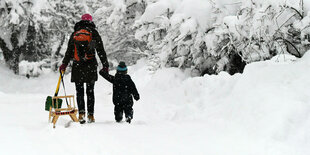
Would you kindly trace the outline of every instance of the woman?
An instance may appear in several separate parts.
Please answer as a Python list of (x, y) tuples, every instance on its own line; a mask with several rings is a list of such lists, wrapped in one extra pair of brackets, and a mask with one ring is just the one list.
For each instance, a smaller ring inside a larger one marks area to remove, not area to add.
[(95, 82), (98, 79), (97, 70), (98, 63), (95, 57), (96, 52), (100, 59), (103, 66), (103, 69), (108, 71), (108, 67), (109, 67), (105, 51), (103, 45), (102, 40), (97, 30), (95, 25), (92, 21), (92, 16), (89, 14), (85, 14), (82, 16), (82, 20), (75, 24), (74, 31), (71, 36), (68, 43), (68, 47), (61, 65), (59, 69), (64, 72), (70, 60), (73, 60), (72, 72), (71, 77), (71, 82), (75, 82), (76, 90), (77, 101), (79, 113), (79, 119), (80, 123), (85, 123), (85, 113), (84, 90), (84, 83), (86, 83), (87, 105), (88, 122), (90, 123), (95, 122), (94, 115), (94, 105), (95, 101), (94, 94), (94, 88)]

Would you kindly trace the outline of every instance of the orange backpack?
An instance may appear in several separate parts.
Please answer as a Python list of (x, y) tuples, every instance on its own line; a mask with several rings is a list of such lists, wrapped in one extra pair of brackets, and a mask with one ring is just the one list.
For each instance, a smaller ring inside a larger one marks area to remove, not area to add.
[(76, 61), (80, 61), (81, 59), (85, 61), (93, 58), (96, 56), (93, 54), (89, 54), (91, 49), (90, 48), (90, 44), (92, 40), (92, 33), (89, 31), (85, 29), (82, 29), (75, 32), (73, 37), (74, 43), (74, 58)]

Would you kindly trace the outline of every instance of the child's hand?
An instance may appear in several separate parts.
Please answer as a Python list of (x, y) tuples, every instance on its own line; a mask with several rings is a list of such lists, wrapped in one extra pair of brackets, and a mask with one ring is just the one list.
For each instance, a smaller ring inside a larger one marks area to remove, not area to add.
[(138, 95), (134, 95), (134, 98), (137, 102), (140, 98), (139, 93)]

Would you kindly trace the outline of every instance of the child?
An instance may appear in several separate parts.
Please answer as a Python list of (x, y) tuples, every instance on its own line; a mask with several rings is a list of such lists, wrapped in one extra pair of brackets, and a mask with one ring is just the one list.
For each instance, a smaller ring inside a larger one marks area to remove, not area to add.
[(133, 102), (132, 95), (137, 102), (140, 99), (139, 94), (134, 83), (131, 78), (127, 73), (127, 68), (125, 62), (121, 61), (118, 66), (117, 69), (115, 76), (110, 75), (107, 71), (103, 69), (99, 72), (101, 76), (103, 76), (105, 79), (113, 84), (113, 104), (115, 105), (114, 109), (114, 113), (116, 122), (121, 122), (123, 117), (123, 112), (125, 113), (126, 121), (126, 122), (131, 123), (131, 119), (133, 118)]

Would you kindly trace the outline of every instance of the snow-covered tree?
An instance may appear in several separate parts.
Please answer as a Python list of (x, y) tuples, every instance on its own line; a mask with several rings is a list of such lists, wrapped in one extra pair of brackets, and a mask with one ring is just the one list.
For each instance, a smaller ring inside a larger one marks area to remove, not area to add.
[(117, 64), (117, 62), (121, 60), (126, 61), (129, 65), (134, 64), (137, 60), (145, 55), (146, 45), (144, 42), (140, 41), (134, 37), (135, 31), (133, 24), (141, 15), (144, 12), (146, 4), (144, 0), (105, 0), (100, 2), (101, 6), (94, 14), (94, 19), (97, 25), (99, 32), (102, 36), (105, 47), (109, 60), (112, 64)]
[(211, 1), (191, 1), (187, 0), (171, 1), (166, 1), (160, 0), (153, 3), (150, 3), (139, 21), (136, 22), (136, 26), (140, 29), (136, 33), (136, 37), (147, 42), (149, 47), (154, 51), (153, 53), (158, 56), (156, 60), (161, 60), (157, 63), (157, 67), (162, 66), (173, 66), (183, 68), (191, 68), (194, 73), (197, 67), (201, 73), (201, 65), (206, 65), (205, 61), (208, 59), (209, 63), (214, 63), (215, 60), (211, 59), (207, 50), (205, 41), (204, 40), (205, 33), (209, 31), (221, 22), (222, 17), (228, 14), (229, 10)]
[[(0, 22), (1, 27), (0, 28), (3, 33), (0, 38), (0, 48), (2, 49), (4, 58), (9, 67), (13, 69), (15, 73), (18, 73), (18, 65), (20, 57), (22, 53), (27, 57), (27, 54), (33, 53), (34, 49), (30, 48), (33, 44), (31, 36), (35, 35), (35, 32), (33, 30), (33, 25), (31, 25), (29, 20), (33, 14), (27, 9), (33, 4), (30, 2), (26, 1), (22, 3), (15, 1), (1, 1), (0, 7), (1, 9), (1, 15), (2, 19)], [(26, 40), (30, 41), (28, 46)]]
[[(233, 55), (242, 58), (243, 61), (249, 63), (269, 59), (276, 54), (285, 53), (289, 53), (301, 58), (305, 50), (298, 48), (300, 44), (300, 33), (293, 27), (293, 23), (299, 22), (303, 18), (299, 11), (288, 3), (276, 3), (275, 5), (273, 1), (245, 1), (241, 7), (240, 10), (236, 16), (227, 16), (225, 17), (221, 26), (215, 28), (213, 32), (209, 33), (206, 37), (206, 39), (216, 37), (215, 44), (209, 44), (211, 50), (216, 55), (222, 55), (220, 60), (217, 64), (217, 72), (224, 70), (235, 64), (231, 64), (230, 56)], [(221, 59), (227, 59), (222, 61)]]
[(193, 1), (187, 0), (170, 1), (158, 0), (149, 2), (145, 12), (135, 25), (139, 28), (135, 37), (146, 42), (159, 62), (157, 62), (157, 67), (164, 66), (172, 66), (182, 68), (190, 68), (194, 75), (215, 74), (221, 71), (226, 71), (232, 74), (243, 71), (245, 65), (254, 61), (266, 60), (277, 54), (287, 52), (300, 57), (307, 50), (300, 43), (300, 33), (293, 24), (303, 19), (300, 0), (274, 1), (271, 0), (265, 1), (254, 0), (232, 1), (219, 0), (215, 1), (210, 0), (206, 1), (202, 0)]
[(69, 37), (73, 31), (74, 24), (80, 20), (81, 15), (85, 13), (87, 9), (88, 11), (88, 6), (83, 3), (83, 1), (60, 0), (49, 0), (49, 5), (51, 6), (44, 10), (43, 11), (45, 16), (46, 17), (42, 18), (45, 22), (44, 26), (47, 30), (47, 40), (49, 41), (51, 57), (51, 65), (53, 70), (57, 70), (60, 64), (65, 52), (66, 48), (66, 44), (68, 41)]
[[(1, 1), (0, 10), (0, 16), (3, 17), (0, 21), (1, 27), (1, 32), (6, 32), (0, 38), (0, 46), (3, 52), (4, 58), (9, 67), (13, 69), (16, 74), (23, 65), (19, 65), (19, 63), (25, 64), (25, 60), (28, 63), (42, 61), (52, 63), (53, 68), (56, 68), (57, 62), (62, 58), (61, 54), (61, 50), (69, 34), (73, 32), (74, 23), (79, 20), (81, 14), (85, 12), (85, 5), (80, 3), (81, 2), (66, 0), (47, 0), (39, 2), (31, 0), (17, 0), (13, 1)], [(41, 68), (43, 66), (37, 66), (37, 68)], [(35, 73), (36, 77), (39, 74)], [(38, 63), (42, 65), (45, 63)], [(50, 66), (45, 64), (46, 67)]]
[(10, 68), (17, 73), (20, 67), (28, 63), (33, 66), (34, 62), (40, 62), (38, 68), (44, 66), (57, 70), (66, 49), (66, 44), (76, 22), (80, 20), (80, 16), (85, 13), (93, 14), (94, 21), (102, 37), (109, 60), (113, 65), (122, 60), (126, 61), (129, 65), (133, 64), (142, 57), (147, 57), (151, 71), (163, 67), (178, 67), (184, 69), (190, 69), (194, 75), (215, 74), (225, 70), (231, 74), (243, 71), (244, 66), (248, 63), (269, 59), (276, 54), (287, 53), (300, 57), (310, 48), (310, 18), (308, 14), (310, 2), (299, 0), (267, 0), (263, 1), (257, 0), (175, 0), (171, 1), (163, 0), (54, 0), (1, 0), (0, 5), (0, 31), (4, 32), (0, 37), (0, 51), (3, 58)]

